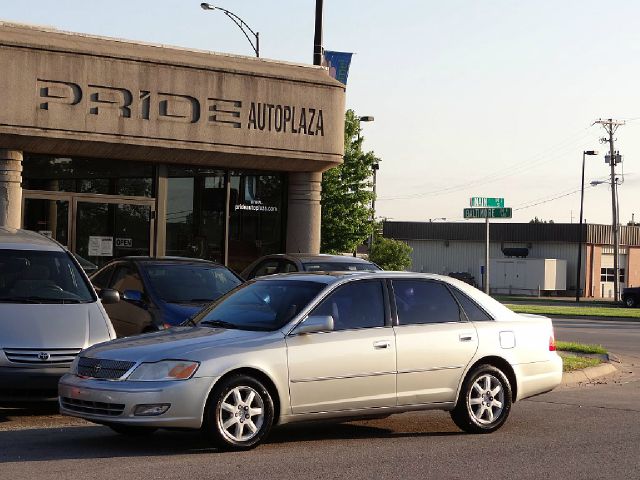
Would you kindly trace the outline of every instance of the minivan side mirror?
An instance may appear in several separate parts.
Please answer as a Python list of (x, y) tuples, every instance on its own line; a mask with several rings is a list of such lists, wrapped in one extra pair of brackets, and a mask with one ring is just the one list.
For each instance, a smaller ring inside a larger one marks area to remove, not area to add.
[(328, 315), (329, 316), (309, 316), (304, 320), (292, 331), (292, 335), (296, 335), (320, 332), (334, 331), (334, 320), (332, 316)]
[(119, 292), (113, 289), (101, 289), (99, 293), (99, 298), (103, 304), (109, 304), (118, 303), (120, 300), (120, 296)]
[(132, 290), (126, 289), (128, 290), (124, 290), (122, 299), (123, 298), (126, 302), (127, 301), (135, 303), (141, 303), (143, 299), (143, 294), (141, 291), (135, 290), (130, 289)]

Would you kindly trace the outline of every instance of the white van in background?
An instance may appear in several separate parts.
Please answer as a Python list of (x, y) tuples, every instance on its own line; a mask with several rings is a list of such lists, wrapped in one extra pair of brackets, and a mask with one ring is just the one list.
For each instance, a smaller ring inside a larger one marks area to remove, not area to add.
[[(0, 227), (0, 401), (15, 400), (37, 400), (56, 397), (58, 380), (67, 371), (78, 353), (89, 346), (116, 338), (113, 327), (94, 289), (74, 257), (61, 244), (34, 232)], [(110, 303), (120, 301), (116, 291), (105, 290), (101, 294), (102, 303)]]

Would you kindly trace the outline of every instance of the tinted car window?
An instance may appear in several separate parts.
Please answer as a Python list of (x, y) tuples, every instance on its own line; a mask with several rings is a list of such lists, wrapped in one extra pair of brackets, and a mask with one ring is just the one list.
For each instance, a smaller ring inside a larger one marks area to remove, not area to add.
[(494, 320), (485, 312), (474, 302), (466, 295), (455, 288), (452, 287), (451, 290), (458, 301), (467, 317), (471, 321), (489, 321)]
[(382, 282), (376, 281), (355, 281), (342, 286), (333, 292), (316, 307), (311, 315), (326, 316), (331, 315), (334, 320), (334, 330), (340, 330), (379, 327), (384, 326), (385, 320)]
[(26, 250), (18, 250), (0, 249), (0, 302), (21, 303), (69, 303), (90, 302), (94, 301), (93, 295), (77, 266), (65, 252)]
[(379, 270), (381, 269), (372, 263), (355, 262), (351, 263), (347, 262), (308, 262), (303, 264), (304, 270), (309, 272), (318, 271), (362, 271)]
[(110, 287), (122, 293), (126, 290), (134, 290), (142, 292), (144, 290), (142, 282), (139, 275), (131, 265), (122, 265), (117, 267), (110, 283)]
[(274, 274), (278, 272), (279, 260), (266, 260), (259, 264), (259, 265), (252, 273), (248, 278), (253, 278), (268, 275)]
[(397, 310), (399, 325), (414, 324), (443, 323), (460, 321), (460, 313), (458, 305), (446, 287), (438, 282), (414, 280), (392, 280), (393, 287)]
[(275, 330), (281, 328), (299, 312), (326, 286), (322, 283), (314, 282), (283, 280), (265, 280), (246, 283), (219, 300), (193, 320), (201, 326), (225, 326), (251, 330)]
[(161, 300), (171, 303), (207, 302), (217, 299), (240, 284), (240, 280), (225, 268), (213, 265), (175, 264), (151, 264), (143, 266), (149, 280), (149, 286)]
[(280, 273), (284, 273), (297, 272), (298, 270), (297, 266), (292, 262), (288, 261), (283, 261), (280, 268)]
[(91, 280), (94, 285), (99, 288), (107, 288), (112, 272), (113, 274), (114, 266), (109, 266), (98, 272), (93, 276), (92, 276)]

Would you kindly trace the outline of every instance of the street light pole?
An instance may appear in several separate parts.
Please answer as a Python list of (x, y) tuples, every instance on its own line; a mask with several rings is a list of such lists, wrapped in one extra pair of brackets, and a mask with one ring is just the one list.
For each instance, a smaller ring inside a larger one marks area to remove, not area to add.
[[(212, 5), (208, 3), (201, 3), (200, 5), (203, 10), (220, 10), (238, 26), (245, 36), (251, 45), (257, 57), (259, 57), (259, 32), (256, 32), (237, 15), (230, 11), (226, 9)], [(247, 30), (254, 36), (255, 42), (251, 40), (247, 31)]]
[(578, 248), (577, 272), (576, 281), (576, 303), (579, 303), (580, 299), (581, 285), (581, 272), (582, 248), (585, 240), (583, 233), (583, 215), (584, 193), (585, 162), (586, 155), (598, 155), (598, 151), (590, 150), (588, 151), (583, 151), (582, 165), (581, 184), (580, 220), (579, 234), (580, 238)]
[[(371, 204), (372, 213), (371, 216), (372, 223), (376, 222), (375, 221), (375, 206), (376, 194), (377, 176), (377, 172), (379, 169), (379, 162), (376, 161), (372, 166), (372, 180), (373, 196)], [(359, 116), (359, 122), (374, 122), (374, 117), (372, 116)], [(373, 232), (369, 235), (368, 244), (369, 250), (373, 243)], [(362, 140), (361, 139), (360, 132), (360, 127), (358, 130), (358, 141)]]
[(323, 0), (316, 0), (315, 21), (314, 45), (313, 64), (316, 65), (322, 65), (323, 49)]

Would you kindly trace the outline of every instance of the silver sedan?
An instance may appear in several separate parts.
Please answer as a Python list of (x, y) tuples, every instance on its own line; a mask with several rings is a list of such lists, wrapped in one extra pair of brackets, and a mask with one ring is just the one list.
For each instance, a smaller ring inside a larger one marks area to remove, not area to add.
[(561, 381), (562, 362), (556, 351), (551, 321), (546, 317), (518, 315), (464, 282), (436, 275), (385, 272), (349, 273), (275, 275), (245, 283), (203, 310), (190, 324), (161, 332), (107, 342), (83, 351), (59, 383), (60, 412), (106, 425), (123, 434), (149, 433), (158, 428), (198, 428), (222, 449), (249, 449), (264, 440), (274, 425), (323, 419), (351, 419), (428, 409), (448, 410), (455, 424), (467, 432), (490, 433), (503, 426), (515, 401), (553, 389)]

